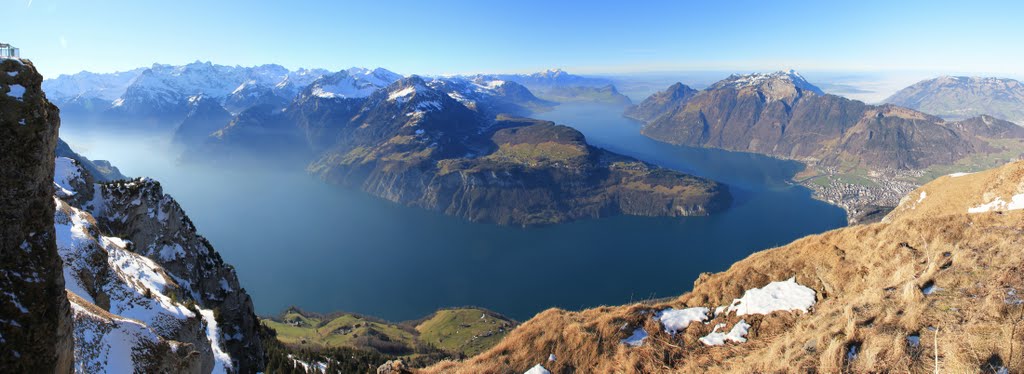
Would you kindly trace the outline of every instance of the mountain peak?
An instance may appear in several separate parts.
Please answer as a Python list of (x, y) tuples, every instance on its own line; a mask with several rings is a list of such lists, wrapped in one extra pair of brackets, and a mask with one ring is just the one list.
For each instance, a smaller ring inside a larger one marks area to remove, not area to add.
[(744, 90), (748, 89), (761, 92), (767, 95), (769, 99), (802, 95), (802, 92), (812, 92), (818, 95), (825, 95), (822, 90), (808, 82), (804, 77), (794, 70), (770, 72), (768, 73), (734, 74), (712, 85), (709, 89), (715, 89), (730, 88), (738, 90)]

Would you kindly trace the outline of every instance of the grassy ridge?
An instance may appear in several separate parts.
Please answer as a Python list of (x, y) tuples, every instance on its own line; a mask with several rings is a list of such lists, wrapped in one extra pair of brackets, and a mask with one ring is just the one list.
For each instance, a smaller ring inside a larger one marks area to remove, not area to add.
[(441, 310), (419, 320), (396, 323), (350, 313), (326, 315), (304, 312), (296, 308), (290, 308), (280, 316), (262, 319), (263, 324), (276, 332), (277, 340), (286, 345), (299, 348), (324, 349), (345, 347), (369, 350), (396, 357), (413, 357), (443, 353), (454, 357), (474, 355), (496, 345), (517, 323), (501, 315), (481, 308), (468, 307)]

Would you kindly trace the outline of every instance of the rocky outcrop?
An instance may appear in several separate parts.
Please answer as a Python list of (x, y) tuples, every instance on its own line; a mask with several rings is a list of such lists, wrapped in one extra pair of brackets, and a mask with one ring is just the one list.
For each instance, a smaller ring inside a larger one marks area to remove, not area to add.
[(255, 314), (251, 298), (240, 285), (233, 267), (225, 263), (209, 242), (197, 233), (196, 228), (175, 200), (163, 192), (159, 182), (144, 178), (98, 184), (93, 199), (84, 205), (109, 234), (132, 242), (132, 251), (153, 261), (176, 283), (182, 286), (183, 298), (194, 300), (202, 308), (215, 311), (216, 321), (226, 350), (241, 372), (257, 371), (263, 367), (263, 349), (258, 332), (259, 321)]
[(65, 294), (61, 263), (56, 246), (53, 219), (54, 204), (53, 195), (54, 154), (60, 122), (58, 109), (48, 101), (41, 89), (42, 77), (28, 60), (0, 59), (0, 233), (0, 345), (0, 366), (4, 371), (29, 373), (70, 372), (73, 364), (70, 304)]
[(944, 176), (910, 193), (882, 223), (853, 226), (806, 237), (787, 245), (753, 254), (722, 273), (701, 275), (694, 283), (692, 291), (673, 299), (578, 311), (548, 310), (523, 323), (491, 350), (460, 362), (443, 362), (421, 371), (425, 373), (523, 372), (541, 363), (552, 372), (891, 372), (969, 372), (1008, 373), (1024, 371), (1020, 327), (1024, 320), (1024, 272), (1024, 235), (1024, 162), (1017, 162), (977, 174)]

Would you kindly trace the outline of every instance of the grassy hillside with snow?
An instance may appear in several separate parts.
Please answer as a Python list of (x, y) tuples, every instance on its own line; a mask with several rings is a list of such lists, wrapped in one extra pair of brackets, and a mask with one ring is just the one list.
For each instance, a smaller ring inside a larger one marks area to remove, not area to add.
[(1024, 302), (1019, 294), (1024, 290), (1024, 160), (976, 174), (944, 176), (909, 194), (882, 223), (847, 227), (800, 239), (787, 245), (753, 254), (722, 273), (701, 275), (695, 282), (693, 291), (670, 300), (611, 307), (601, 307), (575, 312), (551, 309), (522, 324), (490, 350), (463, 361), (443, 362), (422, 371), (428, 373), (492, 372), (523, 372), (539, 364), (553, 372), (913, 372), (1024, 372)]

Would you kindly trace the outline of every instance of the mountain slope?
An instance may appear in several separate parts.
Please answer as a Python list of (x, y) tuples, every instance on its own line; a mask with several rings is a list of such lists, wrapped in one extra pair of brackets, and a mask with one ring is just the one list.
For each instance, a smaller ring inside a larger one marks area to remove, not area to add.
[[(522, 324), (494, 348), (468, 360), (438, 364), (422, 372), (522, 372), (540, 363), (554, 372), (788, 372), (793, 370), (819, 372), (1017, 372), (1024, 369), (1019, 328), (1024, 322), (1024, 305), (1018, 293), (1024, 288), (1024, 237), (1018, 232), (1024, 220), (1024, 162), (1016, 162), (983, 173), (939, 179), (911, 193), (884, 223), (854, 226), (807, 237), (781, 247), (754, 254), (720, 273), (700, 276), (692, 291), (672, 300), (571, 312), (551, 309)], [(995, 201), (1006, 201), (999, 209), (982, 212), (974, 208)]]
[(796, 179), (816, 192), (816, 197), (839, 205), (847, 210), (851, 222), (862, 220), (861, 214), (874, 211), (879, 207), (893, 207), (902, 196), (936, 174), (935, 170), (954, 166), (969, 170), (990, 167), (1012, 160), (1024, 149), (1024, 133), (1011, 123), (989, 117), (950, 122), (913, 110), (890, 105), (875, 106), (837, 96), (824, 94), (793, 71), (767, 74), (733, 75), (700, 92), (691, 93), (676, 85), (662, 93), (653, 95), (627, 114), (647, 121), (641, 133), (656, 140), (686, 146), (719, 148), (728, 150), (758, 153), (806, 162), (809, 168)]
[(555, 223), (586, 217), (598, 217), (613, 214), (658, 215), (704, 215), (726, 208), (731, 200), (725, 187), (713, 182), (658, 168), (587, 145), (581, 133), (570, 128), (543, 121), (502, 117), (495, 120), (484, 118), (445, 93), (429, 87), (422, 79), (414, 77), (402, 80), (370, 96), (349, 123), (340, 126), (342, 135), (334, 147), (309, 166), (309, 171), (332, 183), (355, 187), (392, 201), (439, 211), (477, 221), (524, 225)]
[(981, 115), (989, 115), (1016, 123), (1024, 127), (1024, 84), (1016, 80), (1004, 78), (982, 77), (943, 76), (916, 83), (897, 92), (888, 98), (884, 102), (907, 107), (951, 120), (960, 120)]

